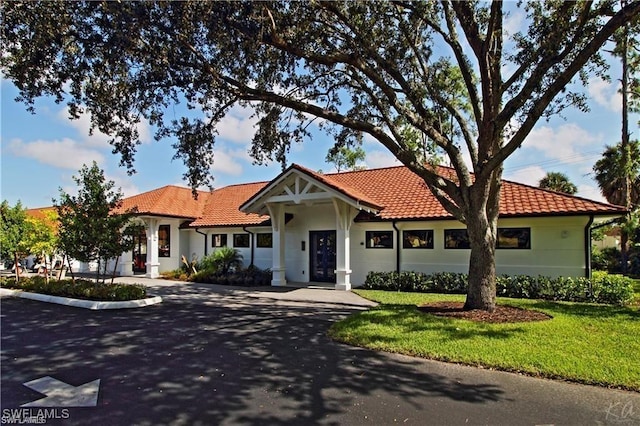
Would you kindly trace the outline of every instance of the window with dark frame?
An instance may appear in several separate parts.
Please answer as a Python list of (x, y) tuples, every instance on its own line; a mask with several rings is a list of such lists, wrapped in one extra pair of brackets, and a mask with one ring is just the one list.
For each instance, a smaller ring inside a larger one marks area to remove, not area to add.
[(272, 233), (259, 233), (257, 234), (256, 235), (256, 247), (261, 248), (271, 248), (272, 246)]
[(158, 231), (158, 257), (170, 257), (170, 225), (160, 225)]
[(389, 249), (393, 248), (393, 231), (366, 231), (365, 235), (366, 241), (366, 248), (382, 248)]
[(531, 232), (530, 228), (498, 228), (496, 246), (497, 249), (531, 249)]
[(239, 248), (246, 248), (250, 247), (250, 235), (248, 234), (233, 234), (233, 246)]
[(404, 230), (403, 233), (403, 249), (433, 249), (434, 247), (433, 239), (434, 231), (432, 230)]
[(226, 247), (227, 245), (227, 235), (225, 234), (213, 234), (211, 235), (212, 247)]
[(444, 248), (447, 249), (470, 249), (470, 244), (469, 237), (466, 229), (448, 229), (444, 231), (444, 239), (445, 243)]

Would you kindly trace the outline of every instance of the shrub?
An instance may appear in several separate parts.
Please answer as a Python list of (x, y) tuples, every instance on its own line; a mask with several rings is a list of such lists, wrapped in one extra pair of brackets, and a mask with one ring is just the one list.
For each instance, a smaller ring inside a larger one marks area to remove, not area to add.
[(163, 272), (161, 275), (163, 279), (172, 280), (187, 281), (189, 277), (189, 275), (187, 271), (185, 266), (182, 267), (171, 271), (169, 271)]
[(146, 297), (146, 288), (139, 284), (128, 284), (116, 283), (112, 284), (98, 283), (88, 280), (76, 280), (74, 283), (71, 279), (58, 281), (51, 280), (47, 283), (44, 277), (35, 276), (33, 277), (24, 277), (17, 283), (11, 279), (4, 279), (0, 281), (0, 286), (14, 289), (18, 289), (23, 291), (57, 296), (102, 301), (124, 301), (142, 299)]
[(245, 286), (265, 286), (270, 284), (272, 275), (271, 269), (264, 270), (252, 265), (245, 269), (239, 270), (226, 274), (216, 268), (211, 268), (200, 271), (189, 278), (190, 281), (202, 283), (208, 283), (224, 285)]
[(634, 298), (633, 280), (624, 276), (615, 274), (609, 274), (602, 272), (594, 272), (592, 282), (593, 290), (593, 297), (596, 302), (621, 305), (631, 303)]
[[(511, 276), (501, 275), (496, 278), (496, 295), (503, 297), (537, 299), (560, 301), (604, 303), (621, 305), (631, 303), (634, 297), (632, 279), (618, 275), (610, 275), (605, 272), (594, 272), (592, 280), (582, 277), (565, 277), (553, 278), (542, 276), (535, 277), (524, 275)], [(467, 274), (443, 272), (429, 275), (424, 273), (408, 272), (369, 272), (362, 288), (367, 289), (415, 292), (432, 292), (450, 294), (466, 294), (468, 279)]]

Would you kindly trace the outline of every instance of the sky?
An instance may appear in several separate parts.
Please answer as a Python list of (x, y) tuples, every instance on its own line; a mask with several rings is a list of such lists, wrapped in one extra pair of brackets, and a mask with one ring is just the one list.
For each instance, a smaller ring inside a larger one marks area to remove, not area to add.
[[(51, 206), (62, 190), (72, 195), (77, 192), (73, 179), (84, 164), (90, 165), (94, 160), (104, 170), (106, 178), (115, 182), (126, 197), (168, 185), (188, 186), (182, 177), (186, 169), (180, 160), (172, 160), (174, 153), (171, 140), (155, 141), (148, 125), (142, 124), (139, 129), (142, 142), (138, 149), (134, 166), (137, 173), (129, 177), (125, 168), (119, 166), (119, 156), (112, 154), (107, 135), (97, 133), (89, 136), (89, 116), (83, 116), (78, 120), (69, 120), (65, 104), (55, 104), (52, 99), (42, 98), (36, 102), (36, 115), (27, 112), (25, 105), (14, 100), (18, 93), (14, 84), (0, 77), (0, 198), (13, 206), (19, 201), (27, 208)], [(618, 144), (621, 133), (621, 98), (618, 93), (619, 83), (615, 78), (609, 83), (593, 77), (585, 89), (591, 110), (586, 113), (569, 109), (560, 117), (540, 121), (523, 144), (505, 163), (503, 178), (535, 186), (547, 172), (563, 172), (578, 188), (578, 196), (604, 202), (592, 174), (593, 165), (601, 157), (606, 145)], [(214, 188), (239, 183), (271, 180), (281, 172), (280, 164), (254, 165), (248, 153), (255, 122), (248, 109), (234, 108), (221, 122), (214, 152), (215, 162), (211, 172), (214, 177)], [(296, 163), (311, 169), (334, 173), (334, 167), (323, 160), (333, 143), (329, 136), (314, 130), (312, 139), (292, 147), (288, 164)], [(400, 165), (381, 144), (370, 138), (365, 138), (363, 147), (367, 155), (363, 166), (372, 168)], [(638, 115), (631, 115), (630, 130), (632, 139), (639, 138)]]

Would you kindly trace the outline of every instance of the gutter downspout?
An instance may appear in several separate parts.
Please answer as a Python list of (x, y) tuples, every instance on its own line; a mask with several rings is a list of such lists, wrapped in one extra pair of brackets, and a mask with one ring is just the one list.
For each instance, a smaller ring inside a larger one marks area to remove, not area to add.
[(204, 236), (204, 256), (207, 256), (208, 254), (208, 234), (200, 232), (198, 227), (197, 229), (196, 227), (195, 232)]
[(594, 221), (594, 215), (590, 215), (587, 223), (585, 227), (585, 235), (584, 233), (585, 241), (585, 274), (586, 278), (590, 279), (592, 274), (591, 265), (591, 251), (592, 247), (591, 238), (591, 226)]
[(401, 257), (400, 253), (401, 245), (401, 236), (400, 231), (397, 226), (397, 222), (395, 219), (393, 222), (392, 220), (392, 225), (396, 232), (396, 271), (399, 275), (400, 273), (400, 267)]
[(250, 266), (254, 266), (254, 233), (248, 230), (246, 226), (243, 226), (243, 231), (244, 231), (250, 235)]
[(603, 222), (595, 226), (591, 227), (595, 217), (591, 215), (585, 229), (585, 251), (586, 251), (585, 255), (587, 268), (586, 269), (586, 277), (590, 279), (592, 274), (591, 267), (591, 251), (592, 247), (591, 240), (591, 231), (614, 224), (620, 222), (622, 218), (617, 218)]

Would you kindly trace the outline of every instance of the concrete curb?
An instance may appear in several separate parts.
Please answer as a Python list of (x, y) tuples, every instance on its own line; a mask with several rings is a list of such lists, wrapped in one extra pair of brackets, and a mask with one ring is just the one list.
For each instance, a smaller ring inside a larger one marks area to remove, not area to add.
[(0, 297), (16, 297), (44, 302), (93, 310), (124, 309), (136, 308), (154, 305), (162, 302), (161, 296), (155, 296), (143, 299), (128, 301), (118, 301), (114, 302), (104, 301), (94, 301), (78, 299), (26, 292), (20, 290), (0, 289)]

